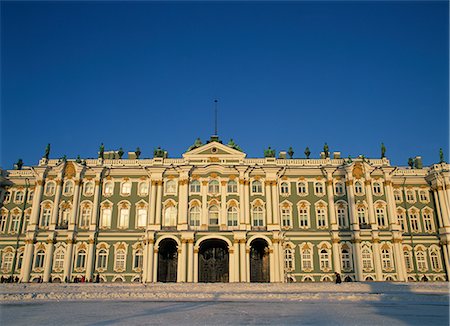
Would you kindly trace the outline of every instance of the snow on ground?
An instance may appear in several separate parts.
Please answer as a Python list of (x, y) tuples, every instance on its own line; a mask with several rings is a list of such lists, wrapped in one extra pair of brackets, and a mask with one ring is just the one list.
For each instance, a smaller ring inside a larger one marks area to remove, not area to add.
[(0, 325), (303, 325), (307, 324), (334, 325), (449, 325), (449, 283), (429, 283), (345, 283), (338, 285), (330, 283), (256, 284), (160, 284), (74, 284), (1, 284), (0, 289)]

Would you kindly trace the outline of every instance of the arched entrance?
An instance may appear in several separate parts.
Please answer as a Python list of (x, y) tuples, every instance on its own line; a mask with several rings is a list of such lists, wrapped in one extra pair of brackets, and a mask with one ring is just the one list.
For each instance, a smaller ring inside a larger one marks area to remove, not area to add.
[(158, 269), (157, 282), (177, 282), (177, 263), (178, 259), (177, 244), (175, 240), (171, 239), (165, 239), (160, 242), (159, 246), (158, 255)]
[(205, 282), (209, 283), (218, 282), (229, 282), (229, 257), (228, 246), (226, 242), (218, 239), (210, 239), (202, 242), (199, 249), (199, 282)]
[(250, 282), (270, 282), (270, 276), (269, 253), (269, 248), (267, 242), (263, 239), (258, 238), (252, 241), (250, 245)]

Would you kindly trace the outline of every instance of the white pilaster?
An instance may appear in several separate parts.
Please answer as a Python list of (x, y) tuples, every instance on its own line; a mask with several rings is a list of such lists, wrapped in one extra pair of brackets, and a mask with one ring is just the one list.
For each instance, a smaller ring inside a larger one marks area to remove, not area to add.
[(194, 262), (194, 239), (189, 239), (188, 242), (188, 262), (187, 281), (189, 282), (193, 282)]
[(53, 239), (48, 239), (47, 242), (45, 254), (44, 273), (43, 278), (43, 282), (49, 282), (52, 269), (52, 265), (54, 248)]
[(55, 230), (58, 219), (59, 210), (59, 206), (62, 190), (62, 173), (56, 181), (56, 186), (57, 184), (53, 206), (52, 214), (50, 224), (50, 230)]

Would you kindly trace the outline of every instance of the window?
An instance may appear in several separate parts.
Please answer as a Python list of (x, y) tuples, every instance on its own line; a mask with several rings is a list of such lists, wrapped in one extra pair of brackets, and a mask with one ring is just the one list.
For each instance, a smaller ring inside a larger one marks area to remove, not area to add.
[(316, 182), (314, 186), (315, 191), (315, 195), (320, 196), (324, 195), (324, 188), (323, 183), (319, 182)]
[(358, 219), (360, 225), (367, 225), (368, 223), (366, 214), (366, 210), (365, 207), (361, 206), (360, 205), (357, 209), (357, 213)]
[(382, 191), (380, 183), (376, 182), (374, 182), (373, 185), (373, 193), (376, 195), (381, 195), (382, 193)]
[(312, 252), (312, 250), (308, 248), (304, 248), (303, 250), (302, 248), (302, 270), (307, 271), (309, 271), (313, 269)]
[(32, 202), (34, 197), (34, 191), (32, 190), (31, 189), (28, 193), (28, 197), (27, 201), (30, 202)]
[(256, 180), (252, 182), (252, 193), (257, 194), (262, 194), (262, 183), (260, 181)]
[(141, 207), (137, 209), (137, 211), (136, 216), (137, 214), (136, 222), (136, 226), (139, 227), (145, 227), (147, 223), (147, 210), (145, 207)]
[(422, 212), (424, 224), (424, 228), (425, 232), (435, 232), (435, 230), (432, 212), (430, 210), (426, 209), (425, 208)]
[(138, 189), (138, 193), (140, 196), (144, 196), (148, 195), (148, 193), (149, 187), (147, 182), (143, 182), (139, 183)]
[(27, 229), (30, 219), (31, 212), (31, 208), (30, 208), (25, 211), (25, 214), (22, 227), (22, 233), (25, 233)]
[(108, 256), (106, 249), (100, 249), (98, 252), (97, 265), (97, 269), (100, 270), (105, 270), (107, 267), (107, 254)]
[(177, 220), (177, 211), (176, 207), (172, 206), (169, 206), (165, 208), (164, 219), (164, 226), (168, 227), (172, 227), (176, 226)]
[(304, 196), (308, 194), (307, 183), (305, 182), (299, 182), (297, 185), (298, 194), (302, 196)]
[(10, 230), (11, 233), (17, 233), (19, 232), (19, 228), (20, 216), (18, 213), (14, 213), (11, 217), (11, 221)]
[(113, 193), (113, 183), (111, 182), (106, 182), (104, 185), (104, 195), (107, 196), (111, 196)]
[(419, 198), (421, 202), (429, 202), (429, 200), (428, 191), (424, 190), (420, 190), (419, 193)]
[(321, 249), (319, 253), (320, 269), (323, 271), (327, 271), (331, 269), (330, 258), (330, 253), (328, 249)]
[(15, 193), (14, 200), (15, 203), (22, 203), (24, 199), (24, 192), (20, 190)]
[(196, 228), (200, 226), (200, 208), (197, 206), (195, 206), (190, 209), (189, 214), (190, 226), (194, 228)]
[(423, 250), (420, 250), (416, 251), (416, 260), (419, 271), (423, 272), (428, 270), (428, 266), (427, 264), (425, 252)]
[(412, 210), (409, 212), (409, 216), (411, 229), (412, 232), (420, 232), (421, 228), (420, 227), (418, 214), (416, 210)]
[(83, 249), (78, 251), (76, 263), (76, 269), (83, 269), (85, 268), (86, 260), (86, 251)]
[(356, 181), (354, 185), (355, 194), (358, 195), (362, 195), (364, 192), (362, 183), (360, 181)]
[(307, 206), (306, 205), (302, 205), (302, 207), (299, 207), (299, 227), (302, 228), (308, 228), (309, 226), (309, 210)]
[(348, 226), (347, 211), (346, 206), (345, 206), (341, 204), (337, 208), (337, 214), (338, 224), (340, 228), (347, 228)]
[(4, 273), (10, 272), (12, 268), (13, 254), (12, 252), (8, 252), (3, 254), (2, 264), (1, 268)]
[(131, 189), (132, 185), (130, 181), (126, 181), (121, 184), (121, 195), (127, 196), (131, 194)]
[(230, 193), (237, 193), (238, 191), (237, 182), (233, 180), (229, 180), (231, 181), (228, 181), (227, 188), (227, 192)]
[(395, 202), (397, 202), (398, 203), (403, 201), (402, 194), (400, 190), (395, 190), (394, 192), (394, 196)]
[(193, 193), (200, 193), (201, 187), (200, 182), (197, 180), (193, 180), (190, 184), (190, 192)]
[(45, 251), (41, 249), (42, 250), (38, 250), (35, 257), (35, 268), (40, 269), (42, 269), (44, 267), (45, 255)]
[(280, 188), (281, 194), (284, 195), (288, 195), (289, 193), (289, 184), (286, 182), (282, 182)]
[(412, 260), (411, 251), (409, 250), (405, 250), (403, 251), (405, 263), (406, 269), (409, 273), (410, 272), (413, 270), (413, 264)]
[(290, 248), (285, 248), (285, 252), (284, 250), (285, 256), (285, 270), (288, 271), (292, 271), (294, 268), (294, 250)]
[(51, 181), (49, 182), (47, 182), (46, 185), (45, 190), (45, 194), (46, 196), (50, 196), (54, 195), (55, 191), (55, 182)]
[(384, 248), (381, 253), (382, 257), (382, 266), (383, 270), (391, 270), (392, 268), (391, 253), (390, 249)]
[(219, 210), (218, 206), (214, 205), (212, 205), (209, 209), (208, 213), (209, 221), (209, 225), (214, 226), (220, 225), (219, 224)]
[(19, 252), (17, 258), (16, 266), (16, 270), (20, 271), (22, 267), (23, 262), (24, 252), (22, 251), (23, 252)]
[(10, 202), (11, 196), (11, 194), (8, 190), (5, 194), (4, 201), (4, 203), (6, 203)]
[(415, 199), (415, 192), (412, 190), (408, 190), (406, 193), (406, 198), (407, 202), (413, 202), (417, 201)]
[(118, 249), (116, 253), (115, 266), (115, 270), (117, 270), (121, 271), (125, 270), (126, 264), (126, 255), (125, 250), (121, 249)]
[(71, 195), (73, 193), (73, 189), (74, 185), (73, 181), (69, 180), (67, 180), (64, 185), (64, 195)]
[(89, 196), (93, 195), (94, 191), (94, 183), (91, 181), (89, 181), (84, 184), (84, 194), (85, 196)]
[(124, 205), (123, 206), (125, 207), (121, 207), (119, 211), (119, 216), (118, 227), (121, 228), (128, 228), (129, 224), (129, 212), (130, 212), (129, 208)]
[(43, 209), (41, 215), (41, 226), (44, 227), (48, 227), (49, 225), (52, 210), (50, 205), (48, 204), (46, 204)]
[(64, 228), (68, 227), (69, 221), (70, 220), (71, 208), (69, 207), (68, 207), (61, 209), (58, 223), (58, 227)]
[(253, 222), (253, 226), (256, 227), (260, 227), (264, 226), (264, 215), (263, 208), (259, 206), (257, 206), (253, 208), (252, 212)]
[(348, 271), (352, 269), (352, 264), (351, 257), (349, 249), (345, 248), (343, 248), (341, 252), (342, 269), (345, 271)]
[(291, 228), (292, 226), (291, 215), (291, 211), (290, 207), (284, 207), (282, 208), (281, 209), (282, 227), (287, 228)]
[(377, 221), (378, 224), (380, 228), (384, 228), (387, 227), (387, 224), (385, 211), (384, 207), (378, 207), (376, 208), (375, 209), (375, 213)]
[(212, 194), (218, 194), (220, 191), (220, 186), (219, 181), (215, 180), (211, 180), (208, 185), (208, 192)]
[(3, 209), (0, 216), (0, 232), (4, 233), (5, 231), (6, 233), (7, 214), (8, 215), (7, 211), (3, 211)]
[(363, 270), (366, 271), (370, 271), (373, 269), (372, 258), (372, 253), (370, 249), (366, 247), (364, 247), (361, 252), (362, 258)]
[(81, 228), (88, 228), (91, 216), (92, 209), (90, 205), (88, 204), (86, 204), (82, 206), (80, 217), (79, 226)]
[(234, 227), (238, 226), (238, 211), (236, 207), (229, 207), (227, 211), (227, 223), (228, 227)]
[(432, 269), (435, 271), (439, 271), (442, 269), (440, 253), (438, 248), (432, 247), (429, 252), (431, 264)]
[(133, 262), (133, 269), (138, 270), (142, 270), (143, 264), (143, 253), (142, 249), (137, 249), (135, 252)]
[(317, 226), (320, 228), (326, 227), (327, 225), (327, 212), (325, 207), (317, 207), (316, 210), (317, 222)]
[(335, 185), (335, 193), (337, 196), (341, 196), (344, 195), (345, 191), (344, 188), (344, 184), (341, 182), (337, 182)]
[(111, 226), (112, 209), (110, 207), (106, 207), (102, 209), (101, 219), (101, 223), (100, 223), (102, 228), (110, 228)]
[(61, 248), (56, 250), (54, 256), (53, 268), (57, 271), (63, 270), (64, 266), (65, 254), (64, 249)]

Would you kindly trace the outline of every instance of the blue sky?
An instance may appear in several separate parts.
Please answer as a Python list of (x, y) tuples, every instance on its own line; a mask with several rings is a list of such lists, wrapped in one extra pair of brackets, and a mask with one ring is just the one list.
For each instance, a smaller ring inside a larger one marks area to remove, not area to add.
[(438, 161), (439, 147), (443, 147), (447, 159), (449, 127), (448, 3), (444, 1), (430, 2), (340, 2), (235, 2), (231, 3), (213, 2), (1, 2), (1, 168), (10, 168), (19, 157), (28, 165), (36, 165), (47, 143), (52, 143), (51, 157), (95, 157), (100, 143), (104, 142), (107, 150), (120, 148), (130, 152), (140, 145), (143, 157), (151, 157), (154, 148), (160, 145), (168, 151), (170, 157), (178, 157), (199, 137), (205, 141), (213, 132), (213, 99), (219, 99), (219, 135), (226, 143), (232, 137), (250, 157), (262, 157), (264, 149), (270, 145), (278, 151), (293, 147), (296, 157), (303, 157), (304, 147), (309, 146), (313, 157), (317, 157), (327, 141), (331, 151), (341, 151), (343, 156), (363, 154), (368, 157), (379, 157), (381, 141), (385, 143), (388, 157), (393, 164), (405, 165), (409, 156), (422, 155), (425, 165)]

